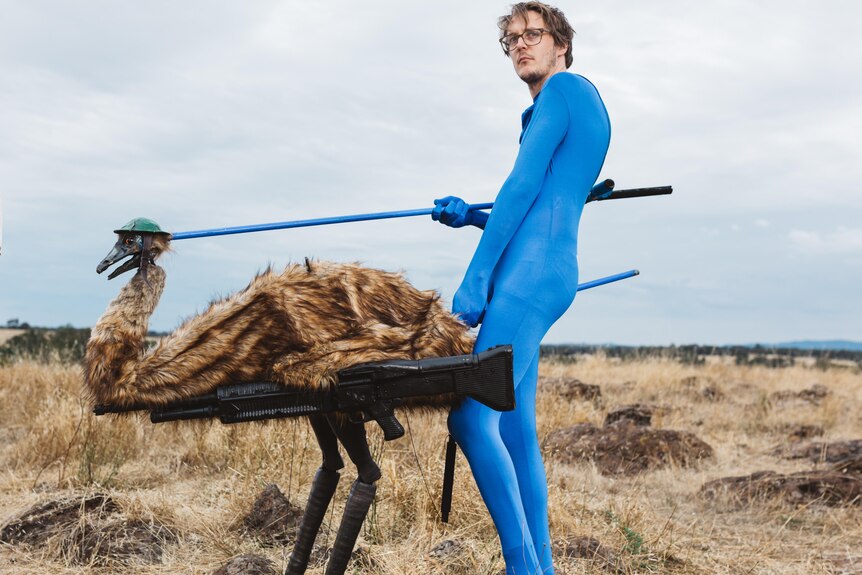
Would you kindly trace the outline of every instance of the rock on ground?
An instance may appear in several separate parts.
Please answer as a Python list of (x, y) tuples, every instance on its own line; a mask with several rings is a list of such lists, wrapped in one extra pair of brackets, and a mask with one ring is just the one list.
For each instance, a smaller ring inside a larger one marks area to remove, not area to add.
[(760, 471), (749, 475), (720, 478), (706, 483), (701, 489), (701, 494), (708, 499), (728, 501), (744, 505), (752, 501), (773, 498), (779, 498), (793, 504), (803, 504), (816, 502), (831, 506), (850, 505), (862, 505), (862, 458), (850, 462), (846, 462), (825, 470), (799, 472), (785, 475), (770, 471)]
[(626, 566), (619, 553), (605, 546), (597, 539), (587, 536), (572, 536), (555, 542), (554, 547), (555, 557), (584, 560), (601, 567), (605, 571), (612, 573), (626, 573)]
[(811, 387), (797, 392), (786, 390), (774, 392), (770, 395), (770, 399), (777, 402), (784, 402), (796, 400), (813, 404), (818, 406), (831, 392), (827, 387), (821, 384), (813, 384)]
[(633, 404), (619, 407), (609, 411), (605, 418), (604, 425), (606, 426), (621, 422), (628, 422), (637, 426), (648, 427), (651, 425), (654, 408), (643, 404)]
[(680, 431), (656, 429), (633, 424), (630, 419), (622, 419), (610, 425), (599, 428), (592, 424), (585, 423), (552, 432), (545, 440), (543, 446), (550, 456), (565, 463), (577, 463), (587, 459), (592, 460), (603, 475), (632, 475), (674, 464), (689, 467), (703, 459), (712, 457), (714, 449), (691, 433)]
[(825, 431), (822, 425), (808, 424), (788, 424), (782, 430), (787, 434), (788, 438), (794, 441), (800, 441), (821, 436), (825, 433)]
[(568, 400), (575, 401), (590, 401), (596, 403), (600, 403), (602, 398), (601, 390), (598, 385), (588, 384), (574, 378), (558, 378), (554, 379), (543, 379), (542, 386), (549, 389), (558, 395)]
[(228, 562), (213, 573), (213, 575), (279, 575), (275, 565), (272, 561), (262, 556), (254, 554), (244, 554), (231, 558)]
[(465, 551), (464, 545), (459, 540), (447, 539), (436, 545), (428, 553), (429, 558), (444, 562), (451, 560), (451, 559), (460, 555)]
[(832, 566), (835, 575), (862, 575), (862, 554), (832, 553), (827, 553), (822, 556), (824, 561)]
[(156, 564), (161, 562), (164, 547), (168, 544), (175, 543), (177, 538), (171, 530), (161, 523), (153, 521), (148, 522), (138, 519), (127, 519), (118, 516), (108, 521), (83, 519), (64, 540), (62, 546), (65, 555), (72, 563), (80, 565), (107, 565), (117, 562), (124, 565), (147, 564)]
[(297, 529), (303, 513), (302, 509), (290, 503), (283, 493), (276, 484), (268, 484), (254, 502), (250, 511), (241, 521), (241, 530), (246, 534), (271, 544), (282, 544), (294, 538)]
[(862, 440), (856, 440), (825, 442), (798, 442), (785, 446), (780, 446), (774, 450), (774, 454), (787, 459), (807, 459), (815, 463), (826, 463), (835, 464), (850, 461), (862, 457)]
[(0, 531), (0, 541), (7, 543), (39, 546), (56, 537), (58, 554), (56, 558), (80, 565), (103, 565), (117, 563), (127, 565), (160, 563), (164, 546), (177, 540), (176, 534), (163, 524), (155, 520), (147, 521), (125, 517), (116, 502), (106, 494), (97, 494), (59, 499), (34, 506), (8, 522)]
[(74, 497), (50, 501), (33, 506), (12, 519), (0, 529), (0, 542), (14, 544), (40, 545), (53, 536), (67, 531), (85, 516), (96, 515), (102, 516), (117, 513), (119, 509), (113, 499), (102, 493), (88, 496)]

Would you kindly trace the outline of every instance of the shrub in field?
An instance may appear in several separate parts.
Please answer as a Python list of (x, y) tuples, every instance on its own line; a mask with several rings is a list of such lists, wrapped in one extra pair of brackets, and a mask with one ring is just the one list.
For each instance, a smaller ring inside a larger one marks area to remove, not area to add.
[(6, 364), (16, 359), (27, 359), (45, 363), (56, 361), (63, 363), (77, 363), (82, 360), (90, 333), (90, 328), (75, 328), (71, 326), (64, 326), (53, 330), (39, 329), (30, 329), (8, 340), (0, 349), (0, 364)]

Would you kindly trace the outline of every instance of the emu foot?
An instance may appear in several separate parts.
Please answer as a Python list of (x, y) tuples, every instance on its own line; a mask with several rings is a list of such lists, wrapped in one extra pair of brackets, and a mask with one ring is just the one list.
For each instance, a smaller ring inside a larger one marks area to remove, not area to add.
[(314, 542), (319, 530), (327, 509), (336, 489), (340, 476), (339, 472), (327, 470), (322, 467), (316, 473), (310, 492), (306, 508), (299, 526), (293, 552), (292, 551), (289, 562), (284, 575), (302, 575), (306, 570)]
[(357, 479), (353, 484), (344, 511), (339, 529), (333, 547), (330, 559), (324, 575), (344, 575), (362, 524), (367, 514), (376, 492), (376, 483), (369, 484)]

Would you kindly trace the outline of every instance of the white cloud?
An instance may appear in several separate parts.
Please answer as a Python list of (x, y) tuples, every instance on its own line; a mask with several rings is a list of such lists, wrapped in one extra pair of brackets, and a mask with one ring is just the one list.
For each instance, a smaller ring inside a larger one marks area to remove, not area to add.
[(804, 253), (817, 255), (830, 254), (862, 254), (862, 228), (849, 228), (839, 227), (833, 232), (822, 234), (816, 231), (800, 230), (794, 230), (789, 233), (789, 240), (796, 249)]

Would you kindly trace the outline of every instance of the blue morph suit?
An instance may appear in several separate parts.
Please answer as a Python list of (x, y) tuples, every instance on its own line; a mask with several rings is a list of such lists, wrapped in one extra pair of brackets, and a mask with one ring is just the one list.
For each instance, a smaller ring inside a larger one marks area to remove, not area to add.
[(610, 141), (610, 124), (606, 109), (595, 87), (582, 76), (560, 71), (549, 78), (523, 116), (520, 149), (513, 170), (501, 188), (490, 215), (466, 211), (466, 203), (453, 197), (436, 200), (435, 218), (455, 227), (469, 223), (485, 229), (453, 303), (453, 311), (472, 327), (482, 322), (475, 346), (476, 352), (501, 344), (513, 345), (516, 410), (501, 414), (469, 398), (449, 414), (448, 428), (465, 454), (499, 534), (508, 575), (554, 574), (547, 510), (547, 481), (538, 442), (535, 410), (540, 342), (548, 330), (573, 302), (578, 284), (577, 237), (579, 222), (588, 195), (601, 170)]

